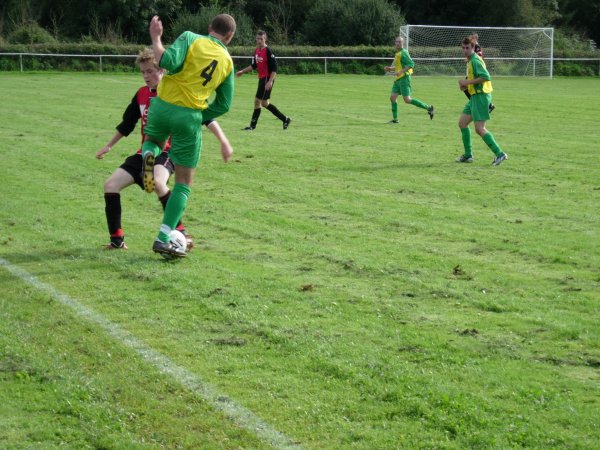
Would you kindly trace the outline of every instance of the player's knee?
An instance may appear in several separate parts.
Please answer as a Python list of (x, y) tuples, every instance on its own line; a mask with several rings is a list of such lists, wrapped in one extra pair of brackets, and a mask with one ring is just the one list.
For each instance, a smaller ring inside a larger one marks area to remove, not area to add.
[(104, 193), (119, 193), (123, 187), (117, 182), (111, 178), (110, 178), (105, 182), (104, 187)]
[(409, 97), (405, 96), (404, 98), (403, 96), (404, 103), (409, 104), (411, 103), (412, 99), (413, 98)]
[(268, 100), (264, 100), (262, 101), (261, 102), (261, 106), (265, 108), (269, 106), (269, 102)]

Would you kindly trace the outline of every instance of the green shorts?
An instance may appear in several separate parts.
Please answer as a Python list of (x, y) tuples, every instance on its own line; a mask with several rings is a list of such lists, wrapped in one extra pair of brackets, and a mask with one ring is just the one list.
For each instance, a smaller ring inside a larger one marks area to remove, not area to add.
[(396, 80), (395, 81), (392, 87), (392, 94), (399, 94), (403, 96), (403, 97), (410, 96), (412, 91), (411, 88), (411, 75), (405, 75), (405, 76)]
[(151, 105), (148, 111), (147, 123), (144, 129), (144, 134), (156, 141), (166, 141), (171, 135), (171, 148), (169, 154), (174, 164), (194, 169), (199, 163), (202, 143), (202, 111), (179, 106), (163, 101), (158, 97), (151, 99)]
[(463, 113), (472, 117), (473, 121), (486, 121), (490, 119), (489, 106), (492, 101), (492, 97), (491, 94), (473, 94), (469, 100), (466, 104), (463, 110)]

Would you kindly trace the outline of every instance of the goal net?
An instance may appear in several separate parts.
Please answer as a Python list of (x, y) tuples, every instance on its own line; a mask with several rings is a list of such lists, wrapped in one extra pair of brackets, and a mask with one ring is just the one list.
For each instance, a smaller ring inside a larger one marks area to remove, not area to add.
[(465, 61), (460, 45), (465, 36), (477, 32), (487, 68), (493, 76), (512, 76), (553, 77), (553, 44), (554, 28), (472, 27), (437, 26), (423, 25), (407, 25), (400, 27), (400, 34), (404, 39), (406, 48), (415, 62), (415, 73), (421, 75), (465, 75)]

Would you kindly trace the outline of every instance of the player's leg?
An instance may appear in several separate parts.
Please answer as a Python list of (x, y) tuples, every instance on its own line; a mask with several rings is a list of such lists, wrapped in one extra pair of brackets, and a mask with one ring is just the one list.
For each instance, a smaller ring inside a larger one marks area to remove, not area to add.
[(195, 169), (190, 168), (183, 166), (176, 165), (175, 170), (176, 181), (165, 207), (162, 223), (160, 227), (158, 235), (152, 247), (153, 251), (159, 253), (173, 257), (182, 257), (186, 256), (186, 252), (182, 250), (174, 248), (169, 241), (169, 237), (172, 230), (176, 229), (176, 226), (182, 216), (187, 204), (191, 191), (191, 186)]
[(251, 119), (250, 125), (244, 128), (243, 130), (248, 131), (254, 130), (256, 128), (261, 112), (261, 102), (260, 98), (256, 97), (254, 103), (254, 108), (253, 113)]
[(491, 163), (495, 166), (500, 164), (507, 159), (508, 159), (508, 155), (503, 151), (497, 143), (493, 135), (485, 126), (486, 122), (484, 121), (476, 121), (475, 124), (476, 131), (482, 138), (488, 147), (494, 154), (494, 159)]
[(153, 169), (155, 186), (154, 187), (154, 191), (159, 198), (161, 198), (169, 192), (168, 181), (174, 170), (174, 166), (169, 157), (167, 152), (161, 152), (161, 154), (156, 157)]
[(261, 101), (265, 94), (265, 90), (266, 78), (261, 78), (263, 79), (259, 79), (254, 104), (254, 108), (251, 120), (250, 125), (244, 128), (245, 131), (250, 131), (255, 129), (261, 113)]
[(268, 91), (265, 86), (263, 95), (261, 99), (261, 106), (266, 109), (270, 111), (273, 115), (283, 122), (283, 129), (287, 129), (291, 123), (291, 119), (282, 113), (274, 104), (270, 103), (270, 98), (274, 84), (273, 82), (272, 88)]
[(175, 248), (169, 243), (170, 232), (175, 229), (184, 212), (190, 195), (194, 172), (199, 160), (202, 141), (202, 111), (191, 111), (186, 108), (173, 107), (170, 119), (173, 131), (170, 156), (175, 166), (175, 184), (166, 205), (160, 230), (153, 246), (153, 251), (166, 255), (180, 257), (185, 256), (186, 252)]
[(148, 111), (146, 126), (144, 128), (145, 137), (142, 146), (142, 154), (143, 162), (142, 166), (144, 186), (145, 191), (149, 193), (154, 192), (154, 165), (156, 157), (161, 153), (170, 134), (168, 117), (169, 119), (169, 104), (163, 101), (159, 97), (155, 97), (151, 103), (151, 106)]
[(411, 75), (407, 75), (399, 80), (400, 84), (401, 95), (403, 96), (404, 103), (413, 105), (419, 108), (427, 110), (431, 120), (434, 116), (434, 106), (425, 103), (418, 99), (411, 97), (412, 90), (411, 83)]
[(124, 241), (124, 236), (121, 219), (122, 217), (122, 210), (120, 198), (120, 191), (134, 183), (134, 177), (123, 168), (131, 157), (130, 156), (121, 167), (117, 168), (107, 180), (104, 185), (105, 212), (110, 239), (110, 243), (105, 246), (108, 249), (126, 249), (127, 247)]
[(387, 123), (398, 123), (398, 109), (397, 98), (400, 93), (400, 84), (398, 79), (393, 83), (391, 92), (390, 97), (392, 116), (392, 120)]
[(424, 109), (429, 111), (430, 107), (432, 110), (432, 107), (418, 99), (410, 97), (411, 96), (403, 96), (403, 99), (406, 104), (410, 104), (418, 107), (419, 108)]
[[(160, 202), (164, 213), (166, 206), (171, 195), (171, 191), (168, 186), (168, 181), (170, 177), (174, 172), (175, 168), (171, 160), (166, 152), (162, 152), (156, 159), (154, 167), (155, 191)], [(188, 244), (187, 247), (189, 251), (193, 246), (193, 241), (191, 237), (180, 219), (174, 228), (183, 233), (186, 238)]]
[(472, 96), (471, 101), (473, 119), (475, 123), (475, 129), (477, 133), (483, 140), (491, 151), (493, 152), (495, 157), (493, 161), (493, 165), (498, 165), (508, 158), (508, 157), (502, 150), (497, 143), (493, 135), (486, 127), (486, 121), (490, 119), (489, 105), (491, 102), (491, 94), (477, 94)]
[(464, 149), (464, 153), (456, 159), (456, 162), (467, 163), (473, 162), (472, 147), (471, 131), (468, 125), (472, 122), (472, 117), (470, 111), (470, 103), (468, 102), (463, 111), (459, 119), (458, 125), (460, 130)]

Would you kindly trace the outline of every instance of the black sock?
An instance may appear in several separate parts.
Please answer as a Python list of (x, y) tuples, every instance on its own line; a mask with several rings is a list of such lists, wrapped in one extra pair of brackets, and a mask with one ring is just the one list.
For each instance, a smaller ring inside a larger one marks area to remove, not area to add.
[(257, 124), (259, 117), (261, 113), (261, 109), (260, 107), (256, 109), (254, 109), (250, 125), (251, 128), (255, 128)]
[(104, 193), (105, 203), (105, 210), (108, 228), (112, 243), (119, 245), (123, 242), (123, 232), (121, 226), (121, 210), (120, 193)]
[(286, 116), (280, 112), (276, 106), (272, 104), (269, 104), (266, 108), (280, 120), (283, 122), (285, 122), (286, 118)]

